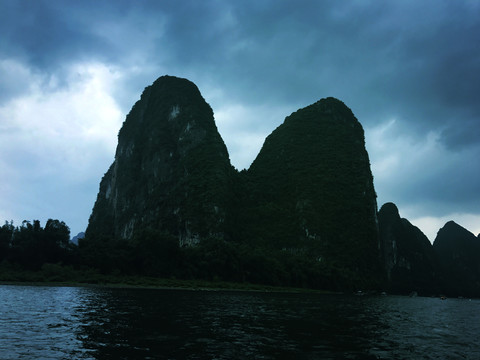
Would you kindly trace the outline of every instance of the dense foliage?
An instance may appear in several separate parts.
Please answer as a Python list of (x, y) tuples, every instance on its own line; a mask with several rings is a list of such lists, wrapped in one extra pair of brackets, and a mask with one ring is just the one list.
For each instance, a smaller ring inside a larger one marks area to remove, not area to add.
[[(132, 241), (104, 237), (80, 239), (78, 246), (69, 241), (69, 228), (63, 221), (49, 219), (43, 228), (38, 220), (23, 222), (19, 227), (8, 221), (0, 229), (0, 281), (69, 281), (93, 283), (127, 281), (131, 284), (161, 284), (165, 286), (192, 286), (180, 281), (196, 280), (193, 286), (198, 286), (198, 280), (209, 281), (223, 287), (228, 282), (349, 291), (361, 289), (376, 288), (380, 285), (375, 277), (368, 279), (358, 273), (332, 263), (318, 261), (308, 254), (312, 249), (294, 252), (269, 246), (210, 237), (205, 239), (196, 246), (179, 246), (178, 239), (168, 233), (148, 228), (136, 233)], [(450, 296), (480, 296), (480, 274), (479, 270), (480, 240), (457, 224), (450, 222), (440, 230), (435, 243), (435, 252), (422, 233), (405, 219), (400, 219), (394, 204), (387, 204), (379, 212), (380, 229), (384, 240), (396, 242), (395, 263), (385, 265), (391, 281), (383, 284), (393, 293), (409, 293), (416, 290), (419, 294), (446, 294)], [(388, 232), (395, 239), (388, 239), (384, 234)], [(169, 279), (159, 283), (157, 279)]]
[(38, 220), (31, 221), (23, 221), (21, 226), (14, 226), (12, 222), (6, 222), (0, 229), (0, 263), (15, 265), (28, 270), (39, 270), (45, 263), (72, 263), (74, 260), (74, 250), (75, 246), (70, 242), (70, 231), (67, 225), (62, 221), (49, 219), (43, 228)]
[(238, 244), (215, 238), (206, 238), (197, 245), (180, 247), (177, 239), (168, 234), (151, 229), (145, 229), (135, 236), (134, 241), (106, 239), (84, 239), (79, 242), (82, 265), (97, 269), (104, 274), (131, 275), (186, 279), (198, 279), (214, 281), (224, 281), (281, 286), (302, 287), (335, 290), (350, 290), (370, 288), (378, 284), (375, 280), (367, 281), (359, 274), (338, 267), (319, 262), (303, 253), (293, 253), (284, 250), (258, 246), (253, 247), (247, 244)]
[(162, 278), (167, 279), (192, 279), (218, 282), (223, 281), (229, 282), (339, 290), (363, 288), (374, 285), (366, 283), (355, 273), (346, 273), (344, 269), (328, 266), (300, 253), (293, 254), (287, 251), (258, 246), (254, 247), (246, 243), (237, 244), (216, 238), (206, 238), (197, 246), (179, 246), (178, 239), (167, 233), (149, 228), (138, 231), (132, 240), (116, 240), (109, 237), (80, 239), (78, 246), (69, 241), (70, 234), (68, 226), (59, 220), (48, 220), (43, 229), (37, 219), (32, 222), (24, 221), (21, 226), (14, 226), (12, 222), (6, 222), (0, 229), (0, 280), (57, 281), (98, 282), (101, 276)]

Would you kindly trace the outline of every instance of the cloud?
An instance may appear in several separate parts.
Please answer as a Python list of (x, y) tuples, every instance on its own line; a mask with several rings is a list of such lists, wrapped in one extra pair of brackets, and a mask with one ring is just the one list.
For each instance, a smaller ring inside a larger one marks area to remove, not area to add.
[[(73, 59), (93, 55), (95, 50), (103, 46), (106, 51), (105, 44), (99, 43), (97, 38), (91, 36), (88, 32), (88, 27), (81, 26), (83, 15), (77, 12), (77, 16), (73, 16), (73, 12), (79, 8), (72, 3), (72, 7), (62, 5), (57, 1), (37, 1), (33, 2), (13, 1), (3, 1), (1, 5), (0, 26), (3, 34), (0, 49), (3, 53), (8, 53), (10, 57), (20, 60), (39, 69), (53, 69), (64, 62), (66, 58)], [(95, 13), (90, 15), (90, 19), (95, 18)]]
[(395, 120), (390, 121), (377, 127), (366, 129), (367, 147), (371, 156), (372, 170), (380, 187), (377, 191), (385, 197), (390, 197), (384, 201), (393, 201), (401, 203), (436, 205), (431, 211), (444, 215), (447, 206), (450, 212), (462, 210), (454, 207), (456, 201), (462, 204), (463, 210), (477, 211), (479, 204), (477, 199), (472, 195), (480, 192), (480, 185), (477, 180), (480, 176), (480, 170), (474, 164), (480, 155), (480, 145), (460, 152), (452, 152), (439, 141), (440, 135), (435, 132), (428, 133), (422, 140), (401, 131)]
[(423, 217), (410, 219), (410, 222), (418, 227), (422, 230), (432, 243), (433, 243), (435, 239), (440, 228), (441, 228), (449, 221), (453, 220), (458, 224), (471, 232), (476, 236), (480, 234), (480, 215), (467, 214), (463, 213), (453, 213), (440, 217)]
[[(69, 69), (70, 77), (66, 80), (67, 86), (60, 88), (55, 86), (56, 80), (54, 76), (48, 80), (33, 74), (21, 64), (17, 64), (11, 68), (19, 70), (15, 75), (21, 79), (22, 75), (27, 76), (30, 86), (28, 91), (0, 106), (0, 163), (2, 167), (0, 195), (5, 208), (9, 210), (4, 216), (17, 222), (26, 219), (55, 217), (77, 226), (78, 222), (75, 207), (79, 206), (88, 212), (91, 208), (101, 175), (105, 172), (113, 158), (116, 142), (116, 135), (123, 119), (117, 105), (109, 93), (110, 87), (114, 85), (117, 76), (115, 71), (100, 64), (78, 64)], [(84, 200), (88, 189), (89, 204)], [(87, 218), (80, 220), (86, 227)]]
[(32, 84), (30, 80), (33, 75), (28, 68), (25, 67), (21, 64), (11, 59), (0, 59), (0, 77), (2, 80), (0, 83), (0, 104), (1, 104), (23, 94), (23, 93), (31, 91)]
[(417, 225), (433, 241), (439, 228), (449, 220), (456, 219), (470, 231), (477, 231), (480, 223), (480, 201), (475, 194), (480, 194), (480, 169), (475, 165), (480, 157), (480, 145), (458, 152), (452, 152), (441, 143), (439, 132), (430, 132), (422, 139), (403, 132), (394, 118), (382, 124), (375, 127), (366, 129), (366, 145), (370, 155), (375, 186), (378, 196), (379, 206), (386, 202), (392, 202), (396, 203), (403, 215)]
[[(273, 131), (275, 127), (281, 124), (286, 116), (286, 109), (282, 107), (272, 109), (268, 106), (256, 106), (246, 107), (239, 104), (230, 104), (226, 103), (214, 111), (217, 127), (228, 149), (232, 163), (238, 170), (248, 169), (251, 164), (258, 154), (267, 136)], [(273, 129), (272, 124), (277, 124)]]
[[(131, 0), (66, 2), (58, 0), (0, 1), (0, 129), (1, 194), (14, 194), (2, 200), (2, 209), (10, 209), (10, 216), (32, 218), (47, 212), (41, 189), (49, 189), (59, 208), (67, 209), (73, 201), (83, 208), (64, 221), (70, 224), (85, 224), (94, 201), (100, 179), (112, 160), (118, 131), (122, 121), (145, 87), (164, 74), (186, 77), (196, 84), (213, 109), (219, 130), (229, 150), (233, 164), (241, 169), (250, 166), (267, 135), (279, 125), (287, 115), (324, 97), (335, 96), (346, 103), (364, 126), (379, 202), (395, 201), (406, 218), (432, 217), (441, 219), (449, 214), (478, 214), (480, 186), (479, 149), (480, 127), (480, 83), (475, 79), (480, 70), (480, 49), (477, 45), (480, 34), (480, 7), (476, 1), (455, 2), (438, 0), (385, 2), (369, 1), (330, 2), (308, 1), (175, 1)], [(34, 195), (40, 199), (35, 210), (21, 210), (34, 205)]]

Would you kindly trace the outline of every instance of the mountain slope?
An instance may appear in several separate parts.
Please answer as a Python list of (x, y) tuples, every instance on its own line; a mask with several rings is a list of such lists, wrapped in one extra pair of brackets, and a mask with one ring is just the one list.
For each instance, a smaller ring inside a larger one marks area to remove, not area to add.
[(196, 243), (202, 236), (223, 236), (230, 181), (233, 173), (226, 147), (217, 130), (211, 108), (204, 100), (196, 86), (188, 80), (164, 75), (145, 89), (140, 99), (128, 114), (119, 134), (115, 160), (101, 181), (99, 194), (90, 218), (87, 235), (104, 236), (130, 240), (138, 229), (149, 227), (170, 233), (177, 237), (181, 244)]
[(431, 294), (437, 293), (439, 289), (438, 261), (435, 255), (432, 245), (426, 236), (406, 219), (400, 217), (398, 209), (394, 203), (386, 203), (381, 208), (378, 215), (382, 254), (389, 284), (391, 291), (398, 293), (409, 293), (413, 291)]
[(253, 236), (274, 247), (292, 251), (307, 250), (308, 254), (331, 267), (363, 276), (378, 276), (378, 233), (376, 219), (376, 196), (367, 152), (365, 148), (363, 128), (348, 107), (335, 98), (326, 98), (293, 113), (267, 138), (260, 152), (248, 171), (249, 187), (255, 192), (250, 203), (250, 222)]
[(439, 231), (433, 244), (433, 247), (442, 267), (446, 292), (453, 295), (474, 296), (480, 296), (480, 239), (464, 228), (453, 221), (448, 221)]

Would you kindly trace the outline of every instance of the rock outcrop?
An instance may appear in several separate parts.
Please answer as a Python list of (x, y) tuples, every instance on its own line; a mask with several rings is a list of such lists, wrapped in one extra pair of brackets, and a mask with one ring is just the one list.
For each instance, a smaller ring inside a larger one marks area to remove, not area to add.
[(413, 291), (419, 293), (436, 294), (439, 290), (438, 261), (435, 255), (432, 245), (426, 236), (417, 227), (413, 225), (406, 219), (400, 217), (398, 209), (394, 203), (386, 203), (381, 208), (378, 214), (379, 228), (381, 243), (381, 248), (390, 291), (397, 293), (409, 293)]
[(444, 279), (444, 287), (446, 292), (452, 295), (473, 296), (480, 297), (480, 240), (475, 235), (453, 221), (448, 221), (438, 232), (433, 247), (440, 263)]
[(127, 116), (118, 136), (118, 143), (114, 161), (101, 181), (98, 196), (89, 221), (87, 236), (106, 237), (118, 239), (131, 239), (137, 230), (149, 227), (177, 236), (181, 244), (192, 244), (207, 236), (223, 237), (229, 197), (229, 186), (233, 172), (226, 147), (216, 128), (212, 110), (193, 83), (187, 80), (164, 75), (145, 89), (140, 99)]

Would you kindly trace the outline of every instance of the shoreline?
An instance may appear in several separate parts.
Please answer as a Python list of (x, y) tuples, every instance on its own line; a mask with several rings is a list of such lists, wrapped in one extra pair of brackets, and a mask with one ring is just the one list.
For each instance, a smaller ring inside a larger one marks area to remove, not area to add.
[(99, 282), (58, 281), (14, 281), (4, 280), (0, 281), (0, 286), (19, 286), (50, 287), (78, 287), (93, 288), (116, 289), (174, 290), (195, 291), (227, 291), (250, 292), (273, 293), (308, 293), (313, 294), (336, 295), (345, 294), (342, 292), (338, 292), (326, 290), (265, 285), (246, 283), (195, 280), (147, 279), (151, 281), (143, 282), (141, 277), (130, 280), (138, 280), (134, 283), (129, 281)]

